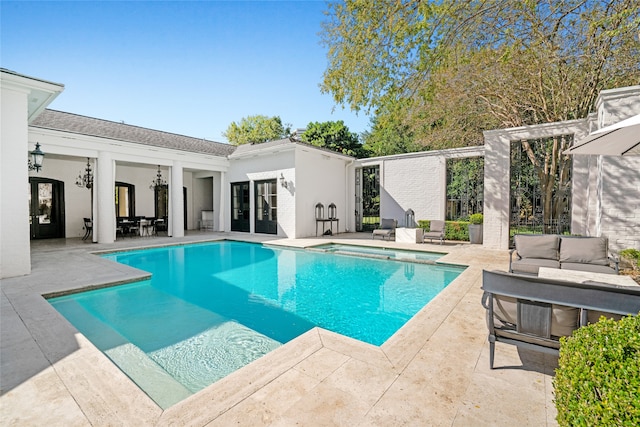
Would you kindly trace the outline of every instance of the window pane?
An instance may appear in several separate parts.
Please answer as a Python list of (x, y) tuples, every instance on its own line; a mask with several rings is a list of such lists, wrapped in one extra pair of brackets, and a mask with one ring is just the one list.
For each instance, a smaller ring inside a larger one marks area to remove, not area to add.
[(38, 183), (38, 212), (39, 224), (51, 224), (52, 204), (52, 183)]

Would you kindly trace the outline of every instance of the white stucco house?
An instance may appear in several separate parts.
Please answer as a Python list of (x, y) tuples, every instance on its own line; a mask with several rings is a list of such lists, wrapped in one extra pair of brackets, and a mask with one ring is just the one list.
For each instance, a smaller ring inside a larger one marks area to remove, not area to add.
[[(0, 175), (0, 279), (30, 273), (30, 240), (36, 238), (75, 238), (84, 236), (84, 217), (93, 219), (92, 241), (109, 244), (117, 239), (119, 218), (142, 217), (165, 219), (167, 236), (179, 237), (206, 224), (210, 230), (270, 234), (281, 237), (298, 238), (318, 235), (315, 207), (321, 203), (327, 217), (329, 205), (335, 205), (335, 221), (328, 225), (336, 232), (357, 231), (362, 215), (362, 169), (377, 165), (380, 176), (380, 217), (397, 219), (402, 227), (405, 210), (413, 209), (416, 219), (444, 219), (446, 206), (446, 159), (484, 156), (489, 167), (485, 167), (485, 247), (506, 248), (509, 243), (509, 140), (569, 131), (577, 137), (586, 136), (595, 124), (597, 128), (640, 112), (640, 87), (602, 93), (596, 116), (577, 121), (487, 132), (484, 146), (362, 159), (357, 159), (288, 139), (241, 147), (49, 109), (55, 98), (63, 92), (65, 86), (3, 69), (0, 73), (1, 92)], [(574, 225), (576, 232), (589, 235), (605, 234), (628, 247), (640, 246), (640, 159), (606, 159), (587, 156), (574, 162)], [(28, 157), (38, 143), (46, 156), (41, 171), (28, 170)], [(88, 166), (94, 178), (90, 189), (75, 184)], [(150, 186), (159, 173), (164, 186)]]

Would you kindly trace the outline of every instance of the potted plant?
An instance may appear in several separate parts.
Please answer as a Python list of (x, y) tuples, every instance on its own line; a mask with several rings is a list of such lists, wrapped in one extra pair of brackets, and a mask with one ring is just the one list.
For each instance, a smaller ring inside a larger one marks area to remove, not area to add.
[(482, 244), (483, 240), (483, 213), (475, 213), (470, 216), (469, 221), (469, 225), (468, 227), (470, 243), (473, 244)]

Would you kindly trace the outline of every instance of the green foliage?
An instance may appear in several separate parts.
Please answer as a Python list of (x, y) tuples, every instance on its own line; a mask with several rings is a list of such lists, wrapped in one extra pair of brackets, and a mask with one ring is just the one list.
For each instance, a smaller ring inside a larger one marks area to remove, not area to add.
[(223, 134), (232, 145), (240, 145), (250, 143), (260, 143), (285, 138), (290, 135), (290, 126), (284, 127), (279, 116), (270, 117), (262, 115), (253, 115), (241, 119), (239, 123), (232, 122)]
[(421, 145), (415, 141), (413, 134), (407, 125), (400, 122), (399, 118), (395, 116), (384, 118), (379, 114), (371, 120), (371, 130), (367, 131), (362, 134), (363, 145), (364, 149), (369, 157), (373, 157), (421, 151)]
[(640, 267), (640, 250), (630, 248), (622, 250), (619, 253), (620, 256), (623, 256), (632, 260), (635, 260), (637, 267)]
[(472, 2), (445, 0), (437, 2), (396, 2), (346, 0), (330, 3), (321, 36), (328, 50), (328, 66), (323, 76), (322, 91), (333, 95), (335, 101), (356, 111), (364, 110), (383, 120), (396, 121), (408, 126), (412, 135), (425, 147), (434, 149), (482, 144), (482, 130), (500, 127), (512, 127), (586, 117), (593, 108), (599, 92), (604, 89), (636, 84), (640, 77), (637, 31), (640, 21), (640, 11), (635, 0), (549, 0), (520, 2), (499, 0)]
[(483, 214), (481, 213), (476, 213), (469, 216), (469, 223), (472, 224), (482, 224), (483, 222)]
[(463, 216), (462, 212), (474, 214), (481, 209), (481, 201), (483, 200), (484, 180), (484, 158), (453, 158), (447, 160), (447, 218), (451, 220), (458, 220)]
[[(469, 237), (468, 228), (469, 222), (463, 221), (445, 221), (445, 240), (465, 241), (469, 241)], [(430, 227), (430, 220), (418, 220), (418, 227), (422, 228), (426, 231), (428, 231)]]
[(640, 426), (640, 316), (629, 316), (617, 321), (602, 318), (597, 323), (582, 327), (575, 331), (571, 337), (561, 339), (559, 363), (554, 380), (555, 402), (558, 414), (557, 419), (560, 426)]
[(309, 123), (305, 131), (300, 137), (303, 141), (316, 146), (325, 148), (342, 154), (361, 158), (366, 156), (363, 148), (356, 133), (350, 132), (347, 126), (341, 121), (313, 122)]

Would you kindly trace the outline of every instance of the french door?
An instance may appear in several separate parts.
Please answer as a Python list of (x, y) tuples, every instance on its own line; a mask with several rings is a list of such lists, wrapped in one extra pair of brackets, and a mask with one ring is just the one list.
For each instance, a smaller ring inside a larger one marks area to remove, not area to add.
[(277, 180), (269, 180), (255, 182), (255, 233), (277, 234)]
[(231, 183), (231, 195), (232, 199), (231, 212), (231, 231), (250, 232), (250, 205), (249, 182)]
[(31, 239), (61, 238), (65, 236), (64, 182), (43, 178), (30, 177), (29, 180), (29, 207), (30, 235)]

